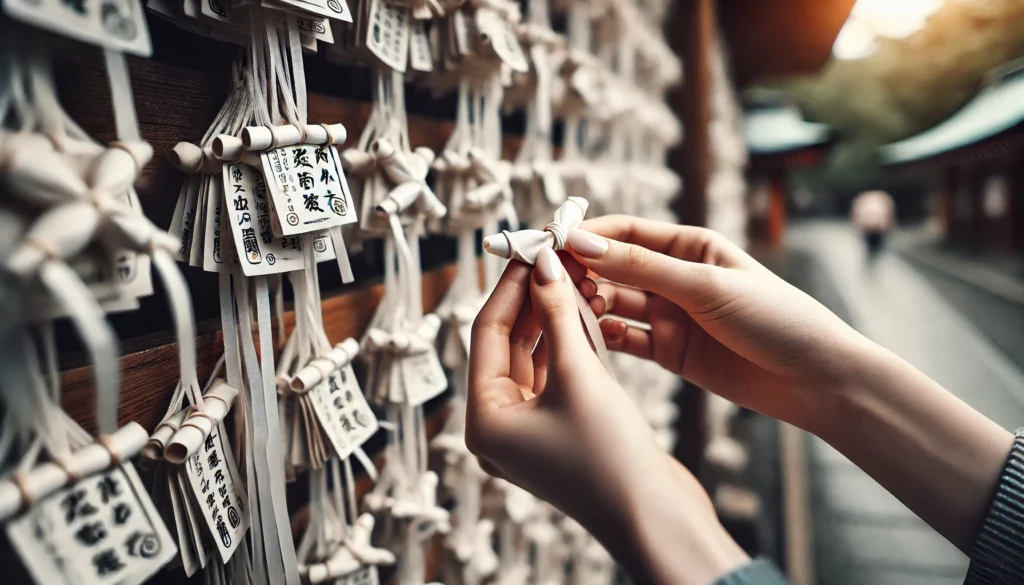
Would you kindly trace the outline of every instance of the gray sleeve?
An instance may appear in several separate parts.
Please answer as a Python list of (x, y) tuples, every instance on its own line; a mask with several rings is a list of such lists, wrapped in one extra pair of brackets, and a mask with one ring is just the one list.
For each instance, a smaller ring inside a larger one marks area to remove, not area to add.
[(715, 585), (787, 585), (786, 579), (768, 559), (759, 558), (728, 574), (716, 581)]
[(1024, 428), (1017, 430), (1013, 446), (1005, 464), (988, 511), (972, 548), (970, 566), (964, 585), (1015, 585), (1024, 583)]

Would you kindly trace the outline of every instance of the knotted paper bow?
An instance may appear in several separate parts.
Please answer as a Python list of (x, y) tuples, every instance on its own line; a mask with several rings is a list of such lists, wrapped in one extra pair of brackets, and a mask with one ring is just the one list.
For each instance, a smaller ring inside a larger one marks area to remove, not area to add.
[[(506, 231), (485, 238), (483, 244), (485, 250), (492, 254), (534, 265), (540, 252), (545, 248), (560, 250), (565, 247), (568, 232), (579, 227), (588, 208), (588, 201), (579, 197), (568, 197), (565, 202), (556, 210), (554, 220), (541, 230), (530, 229), (513, 232)], [(588, 300), (575, 288), (577, 304), (584, 325), (594, 350), (610, 375), (614, 378), (609, 355), (596, 316), (591, 309)]]
[(484, 248), (487, 252), (508, 259), (517, 260), (531, 265), (535, 264), (540, 251), (545, 248), (560, 250), (565, 247), (568, 232), (579, 227), (588, 208), (588, 201), (579, 197), (570, 197), (556, 210), (554, 220), (541, 230), (526, 229), (514, 232), (504, 231), (500, 234), (491, 235), (484, 239)]

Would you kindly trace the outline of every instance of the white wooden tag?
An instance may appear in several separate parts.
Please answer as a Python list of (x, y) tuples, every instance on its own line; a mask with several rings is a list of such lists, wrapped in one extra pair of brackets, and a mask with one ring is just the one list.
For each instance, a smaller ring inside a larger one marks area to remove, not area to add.
[[(250, 276), (289, 272), (304, 269), (300, 236), (275, 236), (272, 231), (272, 216), (264, 177), (259, 171), (248, 165), (237, 163), (226, 166), (223, 178), (227, 212), (235, 248), (244, 274)], [(335, 254), (327, 233), (317, 234), (313, 243), (317, 262), (335, 260)]]
[(351, 23), (353, 19), (346, 0), (277, 0), (283, 4), (298, 8), (303, 11), (315, 14), (324, 17)]
[(315, 413), (339, 457), (343, 459), (348, 457), (377, 431), (379, 424), (359, 385), (351, 365), (336, 370), (324, 381), (319, 384), (310, 391), (311, 402)]
[(196, 214), (193, 226), (191, 242), (189, 253), (188, 262), (190, 266), (202, 268), (203, 264), (203, 252), (205, 236), (205, 224), (207, 219), (205, 212), (207, 195), (209, 187), (209, 182), (208, 177), (204, 177), (197, 196), (196, 205)]
[(433, 70), (433, 61), (430, 40), (426, 31), (425, 23), (420, 20), (413, 20), (411, 24), (409, 47), (410, 51), (409, 65), (414, 71), (429, 72)]
[(366, 47), (384, 63), (396, 71), (402, 73), (406, 71), (409, 52), (410, 22), (409, 8), (395, 6), (383, 0), (370, 0), (369, 19), (367, 28)]
[(147, 580), (175, 555), (176, 547), (131, 464), (124, 465), (81, 480), (36, 503), (28, 512), (6, 524), (7, 536), (33, 578), (40, 585), (79, 585), (83, 583), (137, 585)]
[(491, 9), (480, 13), (482, 31), (489, 35), (491, 44), (495, 52), (502, 61), (518, 72), (524, 73), (529, 71), (529, 63), (514, 31), (508, 22), (503, 20)]
[(120, 52), (125, 52), (144, 57), (150, 57), (152, 50), (143, 10), (139, 0), (108, 0), (101, 2), (86, 0), (3, 0), (3, 11), (12, 18), (60, 35)]
[(379, 578), (376, 565), (366, 565), (350, 573), (344, 575), (334, 581), (335, 585), (379, 585)]
[(223, 426), (219, 425), (206, 440), (203, 445), (184, 465), (193, 494), (204, 518), (206, 527), (215, 544), (223, 562), (227, 563), (241, 542), (249, 526), (248, 502), (242, 489), (242, 484), (232, 454), (223, 445)]
[(296, 145), (262, 152), (263, 169), (281, 232), (277, 235), (294, 235), (316, 231), (355, 222), (357, 218), (354, 204), (334, 146)]
[(447, 387), (447, 378), (436, 352), (432, 350), (400, 358), (399, 362), (406, 401), (414, 406), (419, 406), (443, 392)]

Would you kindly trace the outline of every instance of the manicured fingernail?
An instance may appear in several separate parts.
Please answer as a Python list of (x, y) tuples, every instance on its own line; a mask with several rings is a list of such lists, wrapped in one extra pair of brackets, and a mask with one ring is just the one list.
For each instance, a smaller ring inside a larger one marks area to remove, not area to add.
[(540, 284), (547, 284), (561, 279), (564, 271), (561, 261), (553, 250), (549, 248), (543, 248), (539, 254), (535, 267), (536, 276)]
[(567, 241), (572, 248), (582, 256), (590, 258), (600, 258), (606, 253), (609, 247), (607, 240), (590, 232), (584, 230), (576, 229), (570, 231), (567, 237)]

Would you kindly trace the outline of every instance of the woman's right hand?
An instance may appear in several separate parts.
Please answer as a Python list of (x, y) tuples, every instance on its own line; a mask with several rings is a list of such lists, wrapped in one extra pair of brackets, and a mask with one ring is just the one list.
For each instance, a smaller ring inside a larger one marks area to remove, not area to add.
[[(850, 386), (865, 357), (880, 350), (814, 299), (779, 278), (721, 235), (710, 230), (622, 216), (607, 216), (583, 222), (582, 229), (569, 232), (567, 249), (584, 266), (606, 280), (597, 284), (588, 278), (579, 286), (597, 314), (611, 316), (600, 324), (609, 348), (652, 360), (704, 388), (741, 405), (808, 429), (840, 389)], [(650, 330), (628, 326), (614, 316), (649, 324)]]

